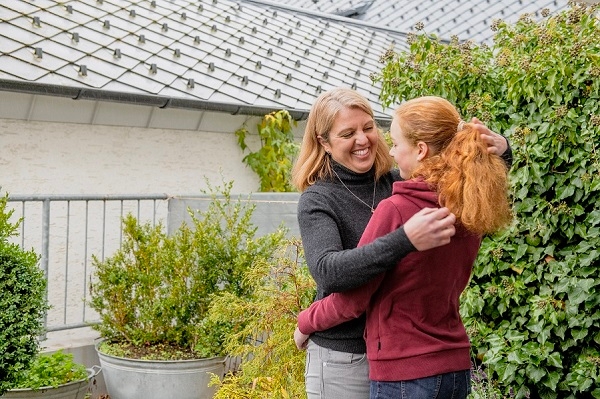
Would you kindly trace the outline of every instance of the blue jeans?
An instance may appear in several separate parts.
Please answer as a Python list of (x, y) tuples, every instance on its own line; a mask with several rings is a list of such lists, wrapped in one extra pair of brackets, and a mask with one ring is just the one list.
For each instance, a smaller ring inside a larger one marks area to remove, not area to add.
[(378, 381), (371, 381), (370, 386), (370, 399), (464, 399), (471, 391), (471, 377), (470, 370), (454, 372), (412, 380), (392, 382)]

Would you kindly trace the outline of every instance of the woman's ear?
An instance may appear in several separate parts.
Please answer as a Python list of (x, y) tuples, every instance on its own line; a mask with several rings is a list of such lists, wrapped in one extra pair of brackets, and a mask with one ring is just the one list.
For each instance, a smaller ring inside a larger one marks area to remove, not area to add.
[(326, 153), (331, 153), (331, 149), (329, 143), (322, 138), (322, 136), (318, 136), (318, 140), (320, 144), (324, 149)]
[(423, 161), (429, 154), (429, 148), (427, 144), (427, 143), (420, 141), (417, 144), (418, 152), (417, 157), (417, 161)]

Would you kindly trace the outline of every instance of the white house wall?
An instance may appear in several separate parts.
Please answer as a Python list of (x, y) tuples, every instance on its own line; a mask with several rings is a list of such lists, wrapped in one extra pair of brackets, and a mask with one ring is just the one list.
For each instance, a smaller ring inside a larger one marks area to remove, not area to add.
[[(174, 195), (199, 194), (206, 186), (204, 176), (213, 184), (234, 180), (234, 192), (246, 193), (258, 191), (258, 178), (242, 161), (244, 154), (238, 146), (234, 131), (246, 121), (251, 131), (260, 119), (214, 112), (171, 109), (115, 103), (102, 103), (14, 93), (3, 93), (0, 102), (0, 184), (3, 193), (16, 194), (140, 194), (166, 193)], [(249, 139), (249, 145), (258, 148), (258, 136), (252, 135)]]

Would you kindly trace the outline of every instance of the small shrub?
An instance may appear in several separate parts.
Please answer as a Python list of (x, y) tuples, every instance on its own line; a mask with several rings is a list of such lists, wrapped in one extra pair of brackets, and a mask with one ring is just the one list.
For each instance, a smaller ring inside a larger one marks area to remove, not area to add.
[(226, 353), (222, 343), (227, 332), (236, 326), (226, 322), (218, 324), (205, 320), (211, 302), (215, 297), (226, 294), (236, 297), (245, 297), (254, 289), (243, 280), (244, 273), (256, 263), (270, 259), (273, 250), (284, 237), (283, 229), (261, 237), (256, 237), (257, 228), (251, 221), (254, 205), (233, 199), (231, 195), (232, 181), (219, 188), (210, 188), (211, 200), (206, 211), (190, 211), (191, 224), (183, 223), (171, 236), (166, 233), (161, 223), (154, 226), (148, 223), (141, 224), (130, 214), (123, 221), (124, 241), (121, 249), (103, 261), (94, 256), (95, 277), (91, 287), (91, 306), (100, 314), (101, 322), (93, 326), (106, 340), (106, 345), (112, 348), (100, 347), (101, 351), (120, 356), (165, 360), (218, 356)]
[(60, 350), (50, 354), (43, 353), (36, 356), (30, 368), (19, 375), (13, 389), (31, 389), (36, 390), (43, 387), (57, 387), (60, 385), (82, 380), (87, 378), (88, 374), (84, 365), (74, 362), (72, 354)]
[(32, 361), (39, 351), (38, 337), (43, 331), (43, 318), (48, 308), (46, 297), (46, 278), (38, 266), (39, 257), (33, 250), (29, 251), (22, 249), (19, 245), (9, 242), (10, 238), (16, 236), (21, 220), (13, 224), (9, 221), (14, 211), (7, 209), (8, 195), (0, 199), (0, 354), (0, 395), (13, 387), (18, 376), (30, 367)]

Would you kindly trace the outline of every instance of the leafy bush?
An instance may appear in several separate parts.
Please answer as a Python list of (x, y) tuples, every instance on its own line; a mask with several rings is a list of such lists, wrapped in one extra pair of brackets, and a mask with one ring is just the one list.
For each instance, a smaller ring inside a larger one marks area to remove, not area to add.
[(60, 350), (52, 353), (42, 353), (36, 356), (30, 368), (19, 375), (13, 389), (38, 389), (44, 387), (54, 387), (76, 381), (87, 379), (88, 375), (87, 371), (84, 365), (74, 362), (72, 354)]
[[(292, 128), (297, 123), (285, 109), (265, 115), (257, 128), (261, 143), (261, 148), (246, 155), (243, 160), (260, 178), (260, 192), (291, 192), (295, 191), (291, 183), (291, 171), (294, 160), (299, 150), (299, 145), (294, 140)], [(240, 147), (244, 152), (248, 149), (246, 138), (249, 132), (245, 125), (235, 132)]]
[(17, 378), (23, 371), (28, 369), (32, 361), (39, 351), (38, 337), (43, 331), (43, 318), (48, 308), (46, 297), (46, 280), (43, 273), (38, 266), (39, 257), (33, 250), (29, 251), (22, 249), (19, 245), (9, 242), (10, 238), (16, 236), (21, 220), (13, 224), (9, 221), (14, 211), (7, 209), (8, 195), (0, 199), (0, 354), (0, 395), (9, 389), (13, 388)]
[(112, 256), (102, 261), (94, 256), (95, 277), (91, 287), (91, 306), (100, 314), (101, 322), (94, 326), (112, 347), (109, 354), (143, 358), (164, 359), (208, 357), (224, 354), (223, 337), (236, 326), (227, 322), (216, 324), (204, 319), (214, 296), (229, 293), (235, 297), (245, 297), (253, 290), (242, 278), (245, 272), (256, 263), (269, 259), (273, 250), (284, 237), (284, 232), (280, 231), (255, 238), (257, 227), (250, 221), (255, 205), (231, 198), (232, 181), (220, 189), (210, 189), (211, 201), (206, 211), (190, 211), (191, 221), (189, 227), (185, 222), (171, 236), (166, 233), (162, 225), (141, 224), (130, 214), (123, 220), (124, 241), (121, 249)]
[(298, 240), (291, 240), (275, 248), (278, 256), (273, 260), (255, 263), (242, 277), (249, 286), (255, 287), (251, 295), (242, 298), (228, 293), (219, 297), (211, 304), (210, 319), (215, 322), (232, 322), (241, 327), (226, 337), (225, 346), (227, 352), (242, 359), (241, 367), (238, 372), (227, 374), (222, 381), (215, 375), (211, 382), (219, 387), (214, 399), (230, 399), (305, 398), (304, 371), (305, 352), (297, 350), (292, 337), (296, 324), (296, 317), (300, 310), (309, 306), (315, 296), (315, 285), (303, 260), (301, 244)]
[(514, 163), (510, 173), (512, 196), (517, 222), (504, 232), (484, 240), (470, 286), (464, 293), (461, 310), (475, 351), (506, 396), (551, 398), (600, 397), (600, 254), (600, 24), (597, 6), (570, 3), (569, 9), (553, 16), (543, 9), (539, 22), (524, 14), (514, 26), (498, 20), (492, 26), (496, 31), (493, 47), (481, 46), (455, 39), (447, 45), (426, 34), (410, 34), (410, 51), (398, 54), (389, 51), (380, 58), (384, 65), (381, 74), (372, 77), (382, 82), (383, 102), (389, 106), (402, 100), (428, 94), (444, 96), (455, 103), (464, 117), (478, 116), (494, 130), (509, 135), (514, 153)]

